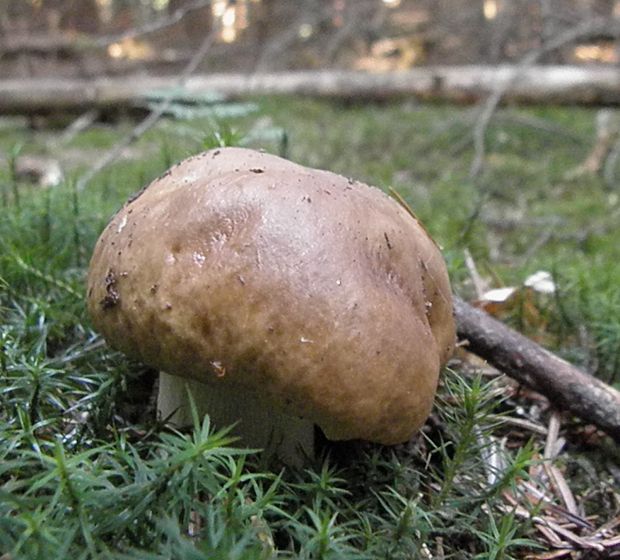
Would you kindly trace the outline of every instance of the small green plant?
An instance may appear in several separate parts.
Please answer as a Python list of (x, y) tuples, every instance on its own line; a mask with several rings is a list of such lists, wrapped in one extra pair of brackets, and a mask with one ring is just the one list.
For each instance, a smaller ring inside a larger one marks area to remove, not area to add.
[(439, 507), (447, 500), (456, 499), (458, 504), (461, 498), (469, 502), (478, 484), (475, 475), (484, 475), (485, 451), (488, 445), (487, 436), (493, 429), (498, 421), (490, 416), (501, 402), (501, 391), (497, 385), (492, 382), (483, 383), (482, 377), (477, 376), (470, 381), (455, 373), (445, 378), (446, 392), (441, 398), (449, 400), (454, 406), (442, 406), (443, 420), (449, 429), (457, 429), (456, 433), (448, 433), (447, 437), (443, 436), (437, 451), (441, 456), (443, 466), (438, 483), (440, 489), (433, 499), (434, 506)]
[(239, 131), (226, 124), (223, 124), (211, 132), (203, 141), (203, 149), (208, 150), (214, 148), (219, 148), (233, 146), (238, 146), (242, 144), (245, 136)]
[(483, 531), (477, 531), (477, 534), (483, 544), (485, 550), (474, 557), (481, 560), (516, 560), (522, 557), (523, 549), (532, 550), (543, 548), (532, 540), (516, 536), (521, 532), (520, 525), (513, 512), (500, 516), (498, 525), (495, 515), (488, 515), (488, 524)]

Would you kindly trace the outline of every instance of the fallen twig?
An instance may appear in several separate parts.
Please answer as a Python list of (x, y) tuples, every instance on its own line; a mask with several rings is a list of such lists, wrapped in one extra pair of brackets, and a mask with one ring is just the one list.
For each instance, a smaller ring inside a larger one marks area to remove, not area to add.
[(584, 372), (482, 311), (455, 297), (454, 302), (458, 336), (468, 340), (468, 349), (485, 359), (495, 367), (520, 382), (545, 395), (556, 408), (568, 410), (586, 422), (594, 424), (620, 442), (620, 392), (596, 378)]

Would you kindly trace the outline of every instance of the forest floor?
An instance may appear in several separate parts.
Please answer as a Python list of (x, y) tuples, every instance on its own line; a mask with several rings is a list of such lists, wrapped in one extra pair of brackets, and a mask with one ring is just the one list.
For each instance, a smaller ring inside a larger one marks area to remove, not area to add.
[[(620, 558), (620, 452), (611, 439), (461, 349), (443, 373), (435, 410), (417, 439), (395, 448), (367, 445), (344, 452), (336, 445), (306, 470), (267, 468), (256, 454), (230, 449), (226, 438), (198, 422), (190, 435), (171, 431), (155, 421), (151, 395), (155, 373), (109, 349), (93, 331), (84, 307), (85, 270), (97, 236), (123, 201), (179, 160), (212, 146), (231, 142), (278, 153), (305, 165), (328, 169), (401, 194), (443, 249), (456, 294), (478, 304), (533, 339), (616, 387), (620, 384), (620, 174), (610, 161), (605, 174), (575, 174), (596, 142), (596, 110), (571, 107), (501, 108), (488, 127), (484, 171), (472, 179), (474, 108), (408, 103), (357, 105), (293, 98), (272, 98), (198, 114), (193, 106), (161, 121), (80, 190), (79, 177), (136, 125), (129, 119), (95, 123), (70, 138), (52, 121), (34, 123), (18, 117), (0, 117), (0, 440), (0, 557), (4, 560), (23, 558), (378, 558)], [(19, 167), (26, 159), (58, 163), (65, 177), (55, 186), (40, 187)]]

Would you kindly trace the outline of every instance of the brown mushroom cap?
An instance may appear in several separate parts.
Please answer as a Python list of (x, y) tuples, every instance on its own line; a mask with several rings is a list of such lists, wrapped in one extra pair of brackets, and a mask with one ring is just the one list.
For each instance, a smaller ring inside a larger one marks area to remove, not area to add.
[(118, 212), (99, 238), (90, 265), (88, 280), (88, 307), (94, 323), (112, 346), (166, 372), (213, 384), (233, 383), (254, 388), (290, 415), (302, 416), (320, 426), (329, 439), (363, 439), (390, 445), (405, 441), (420, 427), (430, 413), (440, 369), (453, 350), (455, 335), (449, 280), (441, 253), (421, 225), (396, 202), (377, 189), (329, 172), (310, 169), (268, 154), (240, 148), (222, 148), (184, 160), (153, 183)]

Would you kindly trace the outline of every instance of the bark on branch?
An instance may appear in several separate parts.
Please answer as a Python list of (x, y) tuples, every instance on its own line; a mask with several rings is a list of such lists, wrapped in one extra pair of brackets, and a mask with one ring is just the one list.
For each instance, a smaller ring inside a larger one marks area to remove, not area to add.
[(454, 302), (458, 336), (469, 341), (468, 349), (486, 360), (499, 370), (546, 396), (558, 408), (568, 410), (586, 422), (594, 424), (620, 442), (620, 392), (596, 378), (584, 372), (562, 359), (480, 310), (455, 297)]

